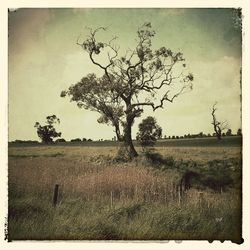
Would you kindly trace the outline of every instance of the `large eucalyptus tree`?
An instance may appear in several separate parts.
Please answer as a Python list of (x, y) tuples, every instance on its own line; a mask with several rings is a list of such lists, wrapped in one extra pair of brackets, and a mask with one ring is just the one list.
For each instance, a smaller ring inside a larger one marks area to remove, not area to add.
[(71, 98), (71, 101), (75, 101), (79, 107), (99, 112), (101, 116), (98, 120), (98, 122), (112, 125), (115, 129), (118, 140), (123, 142), (123, 151), (129, 159), (138, 155), (134, 147), (131, 134), (133, 124), (136, 118), (140, 117), (143, 112), (145, 107), (151, 107), (154, 111), (163, 107), (165, 102), (173, 102), (175, 98), (184, 93), (192, 88), (193, 75), (187, 72), (185, 61), (181, 52), (175, 52), (165, 47), (161, 47), (157, 49), (153, 49), (151, 40), (155, 36), (155, 32), (152, 28), (150, 23), (144, 23), (137, 31), (137, 39), (134, 48), (129, 48), (121, 55), (119, 47), (114, 44), (117, 36), (106, 42), (97, 40), (99, 32), (104, 32), (108, 30), (103, 27), (90, 31), (86, 39), (82, 41), (78, 39), (77, 43), (89, 56), (91, 62), (103, 71), (103, 75), (98, 78), (94, 73), (86, 75), (77, 83), (69, 87), (67, 91), (62, 91), (61, 96), (64, 97), (67, 95)]

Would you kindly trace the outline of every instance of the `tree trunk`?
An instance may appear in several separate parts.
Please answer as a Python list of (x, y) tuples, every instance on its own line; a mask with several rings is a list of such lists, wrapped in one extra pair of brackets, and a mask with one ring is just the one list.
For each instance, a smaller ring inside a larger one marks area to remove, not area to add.
[(121, 142), (122, 140), (123, 142), (123, 137), (120, 132), (119, 124), (118, 123), (114, 125), (115, 129), (116, 137), (117, 135), (117, 140)]
[(124, 160), (129, 160), (133, 159), (133, 158), (138, 156), (138, 154), (135, 149), (132, 141), (131, 130), (133, 122), (133, 119), (130, 119), (128, 116), (127, 118), (127, 122), (124, 128), (124, 131), (123, 142), (121, 145), (121, 147), (118, 153), (120, 157), (124, 158)]
[(217, 139), (220, 140), (221, 140), (221, 134), (218, 133), (217, 135)]
[(131, 159), (137, 156), (138, 156), (138, 154), (135, 149), (132, 141), (131, 132), (131, 127), (127, 129), (130, 130), (126, 133), (125, 131), (124, 138), (124, 146), (126, 150), (128, 155), (127, 155), (129, 159)]
[(215, 126), (215, 130), (216, 134), (218, 140), (221, 140), (221, 129), (220, 128)]

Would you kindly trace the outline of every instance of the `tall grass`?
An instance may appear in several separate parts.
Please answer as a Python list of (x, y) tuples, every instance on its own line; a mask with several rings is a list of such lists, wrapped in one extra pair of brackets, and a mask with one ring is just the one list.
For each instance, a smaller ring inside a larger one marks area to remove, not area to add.
[(69, 197), (80, 197), (86, 200), (98, 200), (109, 199), (111, 195), (116, 200), (126, 200), (133, 199), (139, 201), (149, 201), (153, 200), (164, 201), (171, 197), (173, 190), (173, 186), (179, 178), (179, 174), (175, 171), (167, 172), (162, 172), (158, 170), (154, 170), (140, 166), (134, 163), (127, 164), (99, 165), (88, 162), (67, 160), (69, 159), (63, 157), (59, 162), (57, 158), (49, 159), (40, 157), (32, 159), (10, 159), (9, 164), (9, 190), (11, 197), (20, 193), (51, 193), (55, 184), (59, 184), (61, 199)]
[[(145, 240), (156, 239), (218, 239), (222, 240), (229, 239), (240, 242), (241, 232), (241, 198), (240, 189), (231, 187), (225, 192), (221, 193), (208, 189), (191, 188), (180, 198), (176, 192), (175, 186), (179, 181), (183, 173), (174, 168), (154, 168), (149, 160), (143, 156), (135, 161), (128, 163), (116, 163), (112, 161), (114, 149), (108, 148), (98, 153), (92, 153), (91, 149), (87, 148), (84, 155), (82, 148), (69, 149), (65, 148), (60, 152), (54, 147), (45, 147), (40, 150), (16, 149), (10, 152), (9, 163), (9, 240), (26, 239), (86, 239), (126, 240), (141, 239)], [(59, 197), (57, 206), (53, 207), (52, 201), (54, 184), (59, 184)], [(99, 155), (104, 152), (104, 156)]]
[(80, 198), (67, 199), (62, 202), (54, 209), (49, 198), (45, 196), (35, 196), (23, 197), (15, 201), (11, 201), (9, 207), (9, 239), (79, 239), (92, 240), (96, 239), (113, 240), (133, 240), (138, 239), (142, 240), (185, 239), (214, 239), (240, 241), (241, 220), (240, 213), (240, 203), (235, 200), (233, 194), (205, 194), (210, 196), (210, 203), (200, 203), (197, 194), (191, 194), (194, 199), (188, 199), (180, 205), (176, 202), (167, 203), (157, 202), (145, 202), (141, 203), (134, 200), (124, 203), (116, 202), (113, 207), (104, 202), (93, 201), (86, 201)]

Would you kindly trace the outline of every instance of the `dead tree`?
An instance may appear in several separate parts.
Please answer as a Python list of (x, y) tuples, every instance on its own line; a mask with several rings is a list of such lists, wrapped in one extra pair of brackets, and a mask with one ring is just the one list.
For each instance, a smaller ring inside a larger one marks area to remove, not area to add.
[(227, 121), (225, 121), (219, 122), (216, 117), (215, 113), (217, 109), (216, 107), (217, 103), (218, 102), (215, 102), (212, 108), (211, 112), (213, 119), (211, 124), (213, 125), (214, 131), (218, 140), (221, 140), (222, 136), (222, 132), (226, 129), (228, 128), (228, 126)]

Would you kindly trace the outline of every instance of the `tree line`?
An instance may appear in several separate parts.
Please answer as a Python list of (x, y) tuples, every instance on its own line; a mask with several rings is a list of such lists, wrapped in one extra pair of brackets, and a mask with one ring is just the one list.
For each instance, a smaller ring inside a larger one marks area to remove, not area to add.
[[(211, 134), (212, 133), (205, 133), (201, 132), (197, 134), (185, 134), (180, 136), (178, 135), (167, 136), (166, 134), (164, 137), (164, 139), (179, 139), (196, 138), (213, 137), (217, 137), (217, 134), (215, 132)], [(240, 129), (238, 129), (236, 133), (232, 133), (232, 131), (233, 130), (229, 129), (227, 131), (222, 133), (221, 136), (221, 137), (230, 136), (242, 136), (242, 130)]]

